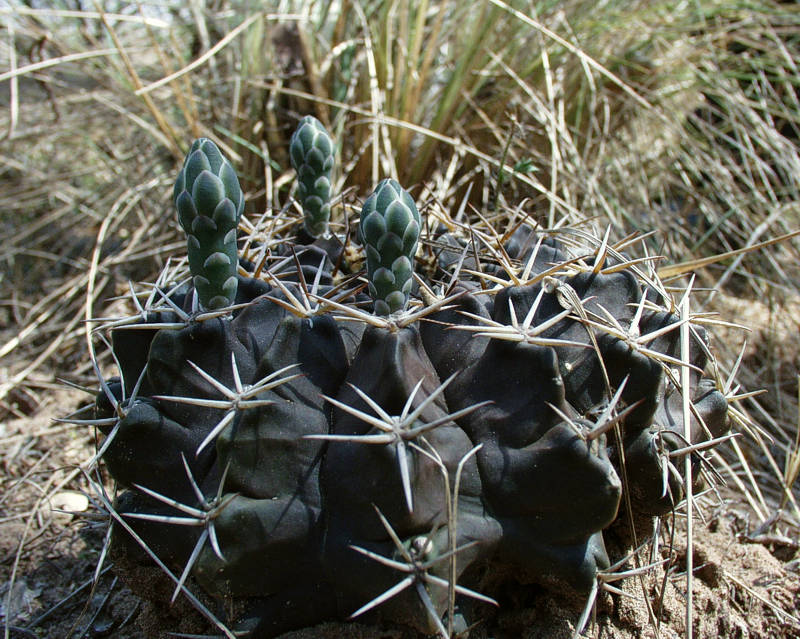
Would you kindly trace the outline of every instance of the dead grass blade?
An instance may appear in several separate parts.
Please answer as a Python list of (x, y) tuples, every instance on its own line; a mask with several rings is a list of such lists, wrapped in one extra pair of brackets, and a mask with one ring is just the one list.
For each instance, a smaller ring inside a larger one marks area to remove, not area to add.
[(661, 267), (657, 269), (658, 276), (664, 279), (681, 275), (718, 262), (737, 256), (755, 252), (764, 249), (800, 235), (800, 230), (798, 230), (749, 246), (733, 250), (720, 254), (688, 261), (677, 264)]

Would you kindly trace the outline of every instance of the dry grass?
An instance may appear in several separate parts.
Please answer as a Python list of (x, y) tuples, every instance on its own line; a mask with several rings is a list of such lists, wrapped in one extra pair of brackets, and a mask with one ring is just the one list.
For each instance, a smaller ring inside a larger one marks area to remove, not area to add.
[[(799, 469), (797, 312), (800, 308), (800, 241), (791, 238), (755, 251), (736, 251), (797, 231), (800, 219), (800, 72), (800, 11), (796, 5), (762, 1), (740, 7), (728, 2), (667, 3), (610, 1), (602, 6), (582, 1), (528, 3), (497, 0), (478, 3), (358, 0), (274, 2), (260, 13), (235, 0), (222, 1), (209, 8), (182, 9), (179, 4), (110, 2), (87, 9), (31, 9), (17, 2), (2, 10), (0, 126), (1, 131), (0, 248), (0, 409), (6, 424), (44, 414), (62, 379), (93, 389), (97, 381), (86, 354), (87, 318), (105, 314), (111, 300), (127, 291), (128, 281), (149, 280), (183, 247), (168, 199), (177, 164), (195, 136), (213, 137), (234, 159), (247, 193), (247, 217), (256, 223), (263, 213), (290, 209), (293, 180), (287, 156), (288, 139), (299, 116), (314, 112), (340, 141), (335, 189), (350, 208), (382, 177), (396, 177), (432, 215), (455, 216), (464, 197), (488, 218), (508, 210), (548, 227), (578, 225), (600, 236), (609, 227), (613, 238), (656, 230), (632, 255), (664, 255), (663, 266), (729, 254), (697, 268), (692, 305), (753, 328), (749, 335), (722, 325), (713, 343), (720, 386), (735, 403), (737, 426), (749, 433), (714, 454), (725, 479), (751, 512), (751, 535), (791, 538), (800, 533), (800, 516), (793, 488)], [(76, 476), (74, 469), (49, 477), (41, 471), (79, 462), (35, 451), (56, 431), (88, 444), (86, 435), (57, 426), (34, 432), (27, 462), (5, 462), (6, 516), (28, 521), (17, 552), (3, 564), (15, 570), (31, 540), (50, 533), (20, 497), (29, 475), (42, 499)], [(685, 274), (661, 271), (685, 288)], [(763, 388), (769, 393), (752, 397), (745, 391)]]

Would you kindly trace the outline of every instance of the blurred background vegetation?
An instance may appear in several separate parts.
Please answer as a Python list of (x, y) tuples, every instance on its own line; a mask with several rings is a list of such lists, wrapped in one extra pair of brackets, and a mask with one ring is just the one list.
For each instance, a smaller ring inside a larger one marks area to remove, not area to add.
[[(381, 177), (395, 177), (414, 194), (423, 209), (457, 211), (466, 197), (475, 213), (490, 219), (511, 211), (549, 229), (577, 224), (602, 236), (609, 226), (611, 241), (655, 231), (630, 250), (664, 257), (664, 266), (735, 252), (795, 232), (800, 218), (800, 8), (794, 2), (710, 0), (673, 1), (369, 0), (50, 1), (1, 2), (0, 81), (0, 412), (18, 417), (34, 414), (58, 377), (93, 387), (95, 379), (86, 355), (86, 318), (96, 316), (132, 282), (153, 278), (169, 256), (183, 254), (181, 235), (170, 202), (171, 186), (185, 151), (197, 136), (211, 136), (233, 160), (247, 194), (247, 219), (296, 215), (292, 201), (293, 177), (287, 157), (288, 140), (300, 116), (315, 114), (338, 140), (339, 167), (334, 189), (352, 210)], [(796, 440), (800, 240), (786, 239), (759, 250), (739, 252), (696, 269), (694, 306), (753, 328), (750, 334), (721, 327), (714, 339), (721, 381), (738, 365), (739, 392), (764, 388), (768, 393), (743, 400), (740, 415), (750, 434), (725, 454), (732, 478), (761, 522), (786, 505), (777, 522), (797, 527), (800, 515), (789, 489), (800, 467)]]

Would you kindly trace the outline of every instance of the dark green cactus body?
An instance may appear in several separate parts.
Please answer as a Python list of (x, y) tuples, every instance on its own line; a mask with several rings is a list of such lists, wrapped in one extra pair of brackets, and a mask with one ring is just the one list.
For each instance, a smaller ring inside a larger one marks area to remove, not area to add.
[(327, 236), (330, 216), (331, 182), (331, 173), (334, 162), (333, 142), (321, 122), (312, 116), (305, 116), (300, 122), (290, 141), (290, 159), (298, 177), (298, 198), (303, 208), (305, 230), (314, 238)]
[[(637, 335), (652, 335), (645, 347), (599, 321), (584, 323), (546, 280), (556, 264), (575, 265), (574, 255), (557, 241), (541, 238), (523, 224), (502, 247), (514, 263), (530, 265), (530, 283), (512, 282), (503, 265), (475, 254), (449, 289), (447, 303), (431, 309), (422, 321), (411, 313), (384, 321), (362, 312), (367, 296), (336, 283), (335, 261), (319, 243), (301, 247), (289, 240), (274, 254), (292, 256), (269, 265), (269, 280), (236, 272), (235, 231), (242, 200), (233, 172), (210, 141), (196, 142), (176, 183), (176, 204), (189, 240), (194, 289), (188, 283), (170, 290), (169, 301), (110, 331), (122, 379), (110, 380), (97, 402), (98, 426), (109, 438), (102, 457), (122, 489), (115, 508), (162, 561), (225, 604), (225, 623), (242, 636), (265, 638), (334, 618), (409, 624), (427, 635), (441, 631), (451, 578), (460, 585), (456, 604), (466, 623), (482, 620), (483, 611), (464, 605), (467, 589), (484, 584), (498, 594), (521, 583), (536, 583), (588, 593), (597, 588), (599, 574), (620, 558), (617, 544), (606, 549), (604, 533), (618, 521), (625, 491), (633, 516), (665, 514), (681, 500), (683, 477), (663, 473), (670, 453), (684, 446), (683, 396), (661, 362), (680, 362), (680, 333), (661, 330), (680, 323), (679, 315), (644, 304), (654, 292), (631, 269), (592, 269), (588, 257), (582, 270), (559, 272), (557, 283), (571, 291), (589, 318), (609, 317), (621, 328), (637, 321)], [(363, 205), (359, 234), (366, 251), (369, 288), (377, 315), (402, 312), (409, 298), (421, 221), (413, 200), (395, 180), (384, 180)], [(728, 430), (727, 400), (702, 373), (708, 353), (702, 328), (694, 326), (690, 338), (691, 441), (698, 443)], [(426, 282), (432, 289), (463, 255), (464, 236), (438, 237), (438, 273)], [(132, 538), (116, 526), (111, 547), (132, 558), (146, 560)], [(195, 289), (205, 307), (234, 305), (226, 316), (189, 314)], [(503, 288), (488, 295), (471, 273), (491, 271)], [(619, 421), (612, 421), (611, 392), (621, 398)], [(458, 562), (443, 561), (455, 548)], [(143, 596), (159, 591), (147, 584)]]
[(202, 137), (194, 142), (175, 183), (173, 196), (180, 223), (187, 234), (189, 265), (201, 307), (210, 310), (223, 308), (232, 304), (236, 295), (238, 258), (237, 253), (236, 232), (244, 204), (244, 198), (234, 169), (211, 140)]
[(370, 294), (374, 301), (374, 312), (378, 315), (387, 315), (404, 309), (408, 301), (412, 285), (413, 264), (421, 226), (420, 216), (413, 199), (396, 180), (384, 179), (363, 205), (359, 230), (361, 240), (365, 247)]

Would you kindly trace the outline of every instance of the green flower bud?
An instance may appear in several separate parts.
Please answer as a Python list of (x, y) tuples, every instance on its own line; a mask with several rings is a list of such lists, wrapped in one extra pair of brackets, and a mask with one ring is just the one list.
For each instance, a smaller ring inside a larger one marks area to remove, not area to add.
[(365, 245), (369, 290), (374, 302), (374, 312), (379, 315), (388, 315), (406, 308), (412, 285), (413, 264), (421, 225), (421, 219), (413, 199), (396, 180), (384, 179), (366, 200), (362, 209), (359, 230), (360, 241)]
[(173, 198), (178, 214), (178, 219), (187, 236), (189, 265), (200, 304), (203, 309), (212, 310), (232, 305), (236, 296), (238, 259), (236, 231), (244, 205), (244, 199), (235, 170), (212, 141), (206, 138), (200, 138), (194, 142), (177, 177), (173, 193)]
[(290, 159), (298, 177), (298, 187), (297, 194), (304, 211), (304, 225), (307, 232), (313, 237), (327, 236), (330, 216), (331, 176), (334, 160), (333, 142), (322, 124), (312, 116), (305, 116), (300, 122), (290, 141)]

